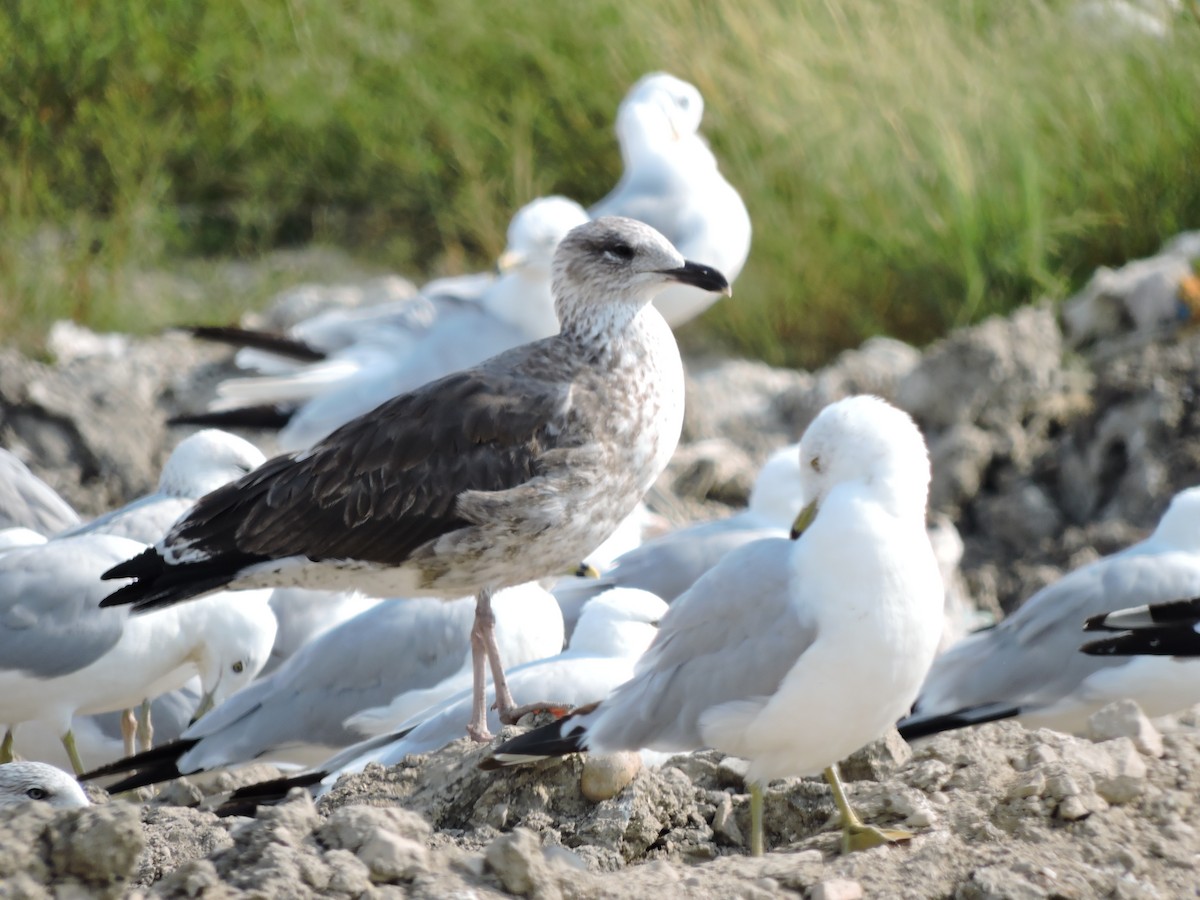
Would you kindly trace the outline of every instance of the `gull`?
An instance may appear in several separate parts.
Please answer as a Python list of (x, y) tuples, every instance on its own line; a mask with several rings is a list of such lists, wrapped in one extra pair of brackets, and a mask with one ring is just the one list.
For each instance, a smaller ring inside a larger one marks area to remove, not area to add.
[[(616, 128), (625, 170), (613, 190), (588, 210), (593, 217), (616, 215), (639, 219), (660, 231), (687, 257), (724, 273), (732, 284), (749, 254), (751, 231), (750, 218), (741, 197), (718, 170), (716, 158), (698, 132), (704, 109), (703, 98), (693, 85), (662, 72), (646, 75), (633, 86), (618, 108)], [(676, 327), (701, 314), (718, 296), (686, 286), (673, 286), (656, 297), (655, 304), (670, 326)]]
[(0, 448), (0, 529), (22, 527), (46, 536), (54, 534), (79, 523), (81, 518), (52, 488), (34, 474), (24, 463), (8, 450)]
[(934, 655), (942, 626), (942, 581), (924, 525), (930, 470), (925, 443), (911, 418), (877, 398), (859, 395), (830, 405), (817, 416), (800, 440), (800, 457), (804, 496), (810, 499), (793, 526), (798, 539), (766, 538), (733, 551), (672, 604), (633, 677), (599, 705), (501, 744), (484, 766), (492, 768), (585, 749), (600, 753), (643, 748), (674, 753), (709, 746), (750, 761), (752, 854), (762, 853), (762, 784), (773, 778), (824, 771), (843, 819), (843, 849), (852, 850), (911, 837), (906, 833), (865, 826), (851, 810), (835, 768), (838, 761), (884, 733), (913, 700)]
[[(629, 589), (613, 589), (589, 604), (567, 649), (555, 656), (514, 667), (510, 672), (514, 687), (532, 696), (553, 696), (570, 707), (596, 703), (632, 675), (637, 660), (648, 647), (667, 608), (663, 601), (646, 592)], [(229, 804), (217, 811), (223, 815), (244, 813), (254, 806), (282, 799), (293, 786), (309, 788), (316, 796), (326, 792), (341, 776), (361, 772), (368, 764), (395, 765), (411, 754), (434, 751), (462, 737), (462, 719), (474, 702), (471, 691), (462, 691), (407, 721), (399, 730), (363, 741), (337, 753), (321, 765), (287, 778), (249, 786), (234, 793)], [(110, 787), (114, 792), (141, 782), (123, 781)], [(501, 724), (495, 709), (489, 715), (493, 728)]]
[(967, 636), (935, 660), (912, 713), (898, 727), (909, 739), (995, 719), (1014, 718), (1026, 725), (1072, 732), (1084, 731), (1091, 713), (1123, 697), (1136, 700), (1150, 717), (1168, 714), (1200, 702), (1200, 666), (1161, 658), (1092, 656), (1078, 653), (1084, 621), (1139, 602), (1162, 602), (1200, 593), (1200, 488), (1191, 488), (1176, 494), (1153, 533), (1145, 540), (1074, 570), (1036, 593), (997, 626)]
[(177, 519), (191, 508), (196, 499), (249, 472), (265, 462), (265, 456), (251, 443), (230, 433), (214, 429), (204, 429), (182, 440), (170, 454), (161, 472), (157, 491), (101, 516), (58, 534), (56, 538), (98, 533), (114, 535), (145, 543), (159, 540)]
[(500, 274), (477, 296), (465, 300), (427, 286), (425, 302), (430, 311), (418, 328), (407, 314), (412, 301), (406, 301), (404, 321), (388, 323), (388, 309), (358, 310), (353, 323), (359, 327), (347, 344), (323, 360), (279, 376), (231, 379), (218, 386), (218, 395), (209, 408), (216, 416), (184, 417), (178, 421), (219, 424), (222, 412), (257, 404), (302, 404), (279, 433), (279, 446), (286, 451), (308, 447), (344, 423), (371, 410), (392, 397), (524, 343), (553, 335), (559, 328), (550, 286), (552, 257), (559, 241), (573, 228), (589, 220), (582, 206), (562, 196), (538, 198), (520, 209), (509, 225), (507, 246), (497, 263)]
[(67, 809), (87, 807), (90, 803), (77, 781), (65, 772), (51, 765), (34, 761), (21, 761), (0, 764), (0, 809), (13, 807), (30, 802), (46, 803), (54, 808)]
[(142, 544), (112, 535), (92, 534), (53, 540), (41, 545), (11, 549), (0, 555), (0, 722), (9, 726), (0, 749), (0, 760), (12, 758), (15, 726), (25, 722), (44, 721), (54, 728), (76, 772), (84, 771), (71, 728), (73, 715), (133, 708), (145, 699), (180, 687), (195, 674), (199, 674), (205, 694), (201, 707), (216, 704), (250, 681), (267, 658), (274, 635), (274, 621), (264, 591), (255, 597), (212, 596), (191, 607), (132, 618), (125, 609), (102, 609), (98, 604), (111, 587), (101, 581), (101, 573), (144, 548)]
[(762, 538), (787, 536), (797, 510), (803, 506), (798, 445), (792, 444), (775, 451), (759, 471), (746, 509), (725, 518), (688, 526), (648, 541), (618, 558), (612, 567), (597, 578), (571, 578), (560, 581), (552, 590), (561, 606), (569, 637), (584, 605), (594, 597), (613, 587), (639, 588), (651, 592), (670, 604), (733, 549)]
[[(469, 645), (474, 598), (454, 601), (422, 598), (384, 601), (304, 647), (274, 673), (255, 682), (187, 729), (179, 740), (90, 772), (88, 778), (135, 772), (122, 783), (121, 790), (259, 759), (290, 766), (317, 765), (335, 752), (374, 733), (355, 724), (356, 715), (370, 709), (365, 721), (374, 723), (403, 720), (451, 696), (471, 692)], [(511, 665), (556, 655), (563, 645), (562, 623), (554, 599), (536, 583), (500, 590), (493, 599), (499, 644)]]
[(334, 592), (310, 590), (302, 588), (277, 588), (271, 592), (269, 603), (277, 619), (277, 632), (269, 661), (260, 674), (265, 676), (276, 669), (304, 646), (334, 628), (382, 602), (381, 598), (367, 596), (355, 591)]
[(1084, 653), (1101, 656), (1108, 655), (1125, 656), (1134, 655), (1167, 656), (1182, 658), (1200, 656), (1200, 597), (1151, 604), (1119, 610), (1089, 618), (1085, 624), (1085, 631), (1120, 632), (1087, 643), (1081, 648)]
[(168, 606), (215, 589), (291, 586), (336, 590), (352, 587), (380, 596), (478, 597), (472, 641), (475, 706), (468, 730), (475, 739), (487, 739), (483, 673), (490, 662), (502, 713), (514, 709), (496, 644), (490, 598), (496, 590), (565, 571), (602, 542), (633, 509), (666, 466), (682, 430), (683, 371), (674, 336), (650, 301), (671, 282), (727, 292), (726, 278), (709, 267), (687, 261), (654, 228), (614, 216), (579, 225), (562, 240), (553, 259), (553, 289), (561, 332), (520, 347), (396, 398), (342, 427), (308, 450), (277, 457), (238, 481), (204, 497), (157, 545), (106, 572), (104, 577), (134, 579), (105, 599), (104, 606), (131, 604), (136, 611)]

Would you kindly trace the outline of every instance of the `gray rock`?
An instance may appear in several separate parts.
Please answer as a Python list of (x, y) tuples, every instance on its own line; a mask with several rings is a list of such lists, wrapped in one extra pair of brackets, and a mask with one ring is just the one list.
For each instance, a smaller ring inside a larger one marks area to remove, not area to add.
[(421, 843), (376, 826), (358, 849), (357, 856), (366, 866), (369, 871), (371, 880), (377, 882), (389, 882), (410, 881), (428, 870), (429, 858), (428, 849)]
[(484, 856), (488, 866), (499, 878), (505, 889), (513, 894), (547, 900), (557, 900), (562, 894), (550, 865), (544, 857), (540, 843), (535, 835), (524, 829), (518, 828), (511, 833), (498, 836), (488, 847)]
[(1093, 741), (1107, 741), (1117, 738), (1126, 737), (1131, 739), (1134, 745), (1140, 753), (1157, 758), (1162, 756), (1164, 752), (1162, 736), (1141, 710), (1135, 701), (1126, 699), (1108, 705), (1094, 713), (1088, 720), (1087, 735)]

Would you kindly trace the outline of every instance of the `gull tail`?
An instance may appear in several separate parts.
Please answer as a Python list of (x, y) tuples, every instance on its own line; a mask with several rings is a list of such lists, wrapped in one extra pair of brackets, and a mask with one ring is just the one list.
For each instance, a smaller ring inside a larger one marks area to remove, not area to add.
[(100, 602), (101, 607), (131, 605), (133, 612), (138, 613), (168, 606), (221, 589), (238, 576), (243, 566), (259, 560), (246, 555), (223, 556), (191, 563), (169, 565), (154, 546), (138, 555), (109, 569), (100, 577), (104, 580), (131, 578), (137, 580), (114, 591)]
[(168, 418), (167, 423), (171, 425), (194, 425), (225, 428), (247, 428), (269, 430), (278, 430), (284, 428), (296, 413), (296, 408), (278, 404), (265, 404), (218, 411), (182, 414)]
[(221, 805), (214, 810), (218, 817), (239, 816), (252, 816), (258, 807), (277, 803), (285, 799), (292, 788), (301, 788), (310, 789), (319, 784), (329, 774), (324, 771), (318, 770), (251, 784), (235, 790)]
[(85, 781), (129, 773), (128, 777), (108, 786), (109, 793), (114, 794), (180, 777), (184, 774), (177, 767), (178, 759), (198, 743), (198, 739), (180, 739), (97, 768), (80, 776), (78, 780)]
[(905, 740), (910, 741), (947, 731), (1012, 718), (1021, 714), (1023, 710), (1019, 707), (996, 703), (961, 709), (950, 713), (934, 715), (913, 714), (897, 723), (897, 728), (900, 734)]
[(586, 750), (587, 734), (587, 715), (596, 710), (599, 704), (595, 703), (582, 707), (552, 723), (534, 729), (501, 744), (477, 765), (481, 770), (494, 770), (504, 767), (531, 763), (550, 757), (557, 757)]
[(1133, 607), (1091, 617), (1086, 620), (1083, 631), (1123, 631), (1147, 628), (1160, 628), (1166, 626), (1193, 625), (1200, 622), (1200, 598), (1195, 598)]
[(183, 329), (193, 337), (205, 341), (225, 344), (236, 347), (248, 347), (261, 350), (283, 357), (302, 362), (317, 362), (325, 360), (327, 353), (303, 341), (272, 332), (258, 331), (237, 326), (190, 326)]

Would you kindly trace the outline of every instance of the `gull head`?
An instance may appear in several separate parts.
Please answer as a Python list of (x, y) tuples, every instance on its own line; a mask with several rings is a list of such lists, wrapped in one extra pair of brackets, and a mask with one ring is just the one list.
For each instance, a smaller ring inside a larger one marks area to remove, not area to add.
[(508, 227), (506, 248), (497, 261), (497, 267), (502, 274), (519, 269), (537, 269), (548, 278), (554, 253), (559, 243), (571, 229), (589, 221), (589, 216), (580, 204), (567, 198), (555, 195), (536, 199), (525, 205), (515, 214)]
[(624, 217), (603, 217), (575, 227), (563, 238), (554, 256), (552, 286), (558, 316), (564, 330), (630, 319), (668, 285), (678, 283), (728, 295), (730, 291), (727, 279), (714, 268), (686, 260), (666, 238), (651, 226)]
[(1200, 487), (1192, 487), (1179, 492), (1174, 496), (1155, 529), (1151, 539), (1182, 551), (1200, 552)]
[(247, 440), (217, 429), (205, 429), (190, 436), (179, 443), (168, 458), (160, 475), (159, 492), (173, 497), (196, 499), (252, 471), (265, 461), (265, 455)]
[(794, 526), (793, 537), (803, 530), (835, 487), (852, 481), (864, 485), (881, 504), (899, 517), (919, 517), (923, 523), (931, 474), (928, 453), (922, 434), (910, 416), (877, 397), (861, 395), (847, 398), (825, 407), (807, 428), (800, 442), (800, 474), (804, 496), (809, 503)]
[(663, 71), (644, 75), (630, 90), (618, 109), (616, 130), (622, 147), (633, 147), (662, 140), (679, 141), (697, 135), (705, 109), (703, 99), (697, 87)]
[(54, 766), (42, 762), (24, 761), (0, 764), (0, 808), (14, 806), (28, 802), (42, 802), (56, 808), (64, 809), (85, 807), (91, 805), (76, 779)]
[(269, 604), (270, 590), (218, 593), (195, 601), (192, 606), (207, 605), (206, 614), (201, 613), (195, 627), (200, 646), (198, 663), (202, 696), (195, 718), (199, 717), (253, 681), (269, 659), (279, 624)]
[(750, 494), (748, 505), (751, 512), (774, 525), (784, 529), (791, 525), (798, 509), (804, 504), (799, 458), (799, 444), (792, 444), (774, 451), (760, 470)]
[(659, 622), (667, 612), (669, 606), (655, 594), (643, 590), (628, 588), (612, 588), (588, 602), (583, 609), (569, 644), (571, 654), (615, 658), (633, 658), (643, 654), (657, 634)]

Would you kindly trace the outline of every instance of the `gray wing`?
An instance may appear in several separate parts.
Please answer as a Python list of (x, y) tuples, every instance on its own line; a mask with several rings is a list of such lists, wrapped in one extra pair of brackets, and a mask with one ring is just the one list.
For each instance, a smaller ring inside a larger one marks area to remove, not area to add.
[(1158, 554), (1121, 554), (1078, 569), (1033, 595), (1021, 608), (994, 628), (968, 636), (936, 659), (914, 708), (921, 715), (935, 715), (993, 703), (1030, 707), (1048, 705), (1068, 695), (1087, 677), (1103, 668), (1127, 664), (1128, 658), (1096, 657), (1080, 653), (1083, 623), (1089, 617), (1136, 604), (1160, 602), (1200, 594), (1200, 565), (1192, 553), (1166, 553)]
[(366, 709), (386, 704), (405, 691), (430, 687), (460, 670), (466, 657), (474, 614), (474, 601), (388, 600), (335, 627), (301, 649), (269, 676), (247, 687), (193, 725), (184, 736), (203, 740), (179, 761), (184, 772), (247, 761), (279, 749), (301, 744), (347, 746), (362, 736), (343, 727), (343, 720)]
[(194, 505), (194, 500), (178, 498), (155, 493), (141, 498), (71, 529), (55, 537), (63, 537), (87, 534), (107, 534), (130, 539), (146, 544), (154, 544), (163, 538), (174, 523)]
[(0, 666), (9, 671), (21, 671), (40, 678), (53, 678), (81, 669), (102, 656), (120, 640), (128, 614), (126, 610), (100, 609), (99, 602), (112, 588), (99, 578), (105, 570), (143, 549), (141, 544), (111, 536), (93, 535), (52, 541), (42, 545), (14, 548), (0, 555)]
[(793, 543), (784, 538), (769, 538), (733, 551), (674, 602), (660, 625), (658, 636), (638, 664), (635, 676), (615, 691), (589, 731), (589, 743), (606, 748), (693, 749), (703, 745), (698, 725), (704, 711), (727, 702), (770, 696), (815, 637), (815, 628), (800, 617), (790, 601), (791, 554)]
[(49, 537), (80, 522), (79, 516), (57, 493), (31, 471), (12, 453), (0, 447), (0, 528), (25, 527)]
[(694, 585), (697, 580), (735, 549), (760, 539), (785, 536), (782, 530), (761, 526), (761, 520), (742, 512), (728, 518), (681, 529), (648, 541), (620, 556), (611, 570), (596, 578), (564, 579), (553, 590), (563, 612), (568, 639), (586, 603), (612, 587), (636, 588), (648, 591), (670, 603)]

